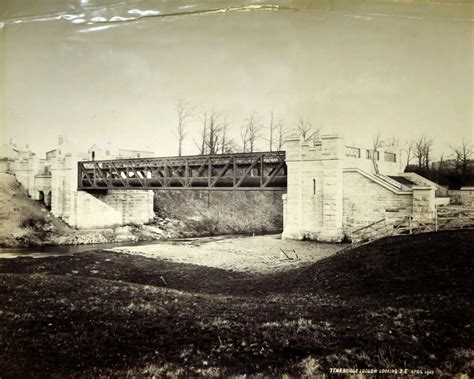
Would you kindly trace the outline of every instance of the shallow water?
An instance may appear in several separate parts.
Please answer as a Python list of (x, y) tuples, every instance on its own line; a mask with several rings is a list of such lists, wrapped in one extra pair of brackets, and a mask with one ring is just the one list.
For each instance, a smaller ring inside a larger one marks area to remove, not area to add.
[[(70, 255), (95, 250), (109, 249), (114, 247), (129, 246), (137, 246), (157, 244), (185, 244), (194, 243), (198, 238), (194, 239), (187, 239), (144, 241), (130, 241), (115, 243), (94, 244), (80, 245), (58, 245), (38, 246), (11, 248), (0, 248), (0, 258), (9, 258), (24, 257), (41, 258), (53, 256), (57, 256)], [(202, 237), (203, 241), (206, 237)]]
[(11, 248), (0, 248), (0, 259), (5, 258), (27, 257), (38, 258), (69, 255), (96, 250), (109, 249), (116, 247), (121, 247), (125, 246), (129, 247), (138, 246), (143, 246), (159, 244), (172, 245), (199, 245), (202, 243), (227, 239), (248, 238), (244, 236), (230, 236), (225, 236), (199, 237), (176, 239), (171, 239), (140, 241), (128, 241), (112, 243), (77, 245), (56, 245), (38, 246)]

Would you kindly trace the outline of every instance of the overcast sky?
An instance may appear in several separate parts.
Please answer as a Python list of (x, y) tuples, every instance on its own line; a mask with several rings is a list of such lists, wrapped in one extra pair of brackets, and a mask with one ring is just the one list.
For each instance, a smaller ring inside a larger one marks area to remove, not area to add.
[[(159, 155), (177, 154), (177, 143), (172, 131), (176, 124), (176, 102), (179, 97), (200, 108), (213, 109), (227, 119), (238, 143), (240, 127), (252, 112), (258, 113), (263, 123), (268, 123), (270, 111), (292, 128), (301, 117), (327, 133), (337, 132), (345, 135), (348, 143), (368, 141), (379, 131), (384, 137), (413, 138), (425, 135), (434, 139), (436, 151), (447, 150), (463, 138), (473, 140), (473, 2), (468, 0), (380, 2), (376, 0), (356, 1), (271, 1), (283, 7), (279, 10), (267, 10), (216, 12), (168, 17), (144, 17), (138, 20), (109, 23), (101, 22), (115, 16), (134, 17), (138, 15), (186, 12), (216, 8), (217, 2), (123, 1), (112, 7), (94, 8), (113, 2), (84, 0), (68, 1), (50, 0), (42, 1), (2, 1), (0, 7), (3, 26), (0, 32), (1, 136), (7, 142), (10, 138), (39, 152), (54, 148), (59, 133), (85, 147), (108, 142), (120, 147), (153, 149)], [(197, 118), (189, 122), (190, 134), (185, 142), (184, 154), (196, 153), (194, 143), (200, 123)], [(271, 4), (263, 1), (226, 1), (218, 4)]]

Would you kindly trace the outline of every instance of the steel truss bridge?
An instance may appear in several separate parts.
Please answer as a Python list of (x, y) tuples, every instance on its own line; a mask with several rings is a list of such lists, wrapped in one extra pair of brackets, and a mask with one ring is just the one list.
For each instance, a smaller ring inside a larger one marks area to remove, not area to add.
[(173, 157), (141, 158), (88, 161), (78, 162), (78, 190), (99, 190), (118, 189), (131, 190), (135, 189), (188, 190), (286, 190), (287, 182), (287, 170), (284, 151), (273, 152), (228, 154), (224, 155), (208, 155)]

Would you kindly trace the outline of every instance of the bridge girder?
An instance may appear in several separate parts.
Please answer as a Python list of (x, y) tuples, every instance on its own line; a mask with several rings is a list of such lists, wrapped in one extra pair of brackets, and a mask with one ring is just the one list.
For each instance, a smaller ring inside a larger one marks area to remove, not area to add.
[(113, 160), (85, 161), (78, 162), (78, 189), (90, 191), (98, 190), (117, 189), (131, 190), (135, 189), (164, 190), (286, 190), (287, 180), (287, 169), (284, 150), (275, 152), (269, 152), (169, 157), (117, 159)]

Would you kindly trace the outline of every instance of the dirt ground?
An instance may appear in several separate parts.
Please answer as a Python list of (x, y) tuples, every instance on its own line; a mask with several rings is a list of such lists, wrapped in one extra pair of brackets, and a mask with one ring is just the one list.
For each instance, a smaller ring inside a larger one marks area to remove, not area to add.
[(283, 270), (287, 270), (305, 266), (332, 254), (346, 246), (342, 244), (316, 243), (308, 241), (281, 240), (280, 234), (248, 237), (243, 236), (204, 238), (189, 239), (173, 243), (168, 241), (161, 243), (142, 246), (120, 247), (109, 249), (112, 251), (187, 264), (200, 265), (228, 270), (267, 273)]
[[(93, 251), (62, 257), (0, 259), (0, 371), (2, 378), (52, 377), (57, 378), (86, 378), (104, 376), (125, 378), (140, 377), (249, 377), (312, 377), (331, 374), (333, 369), (352, 369), (358, 372), (378, 372), (377, 377), (474, 377), (474, 349), (472, 329), (473, 320), (474, 234), (471, 230), (390, 238), (332, 255), (301, 266), (265, 274), (250, 270), (232, 270), (109, 251)], [(222, 240), (208, 243), (213, 249), (217, 246), (227, 246)], [(277, 251), (264, 246), (261, 255)], [(246, 244), (243, 240), (236, 239), (235, 249)]]

